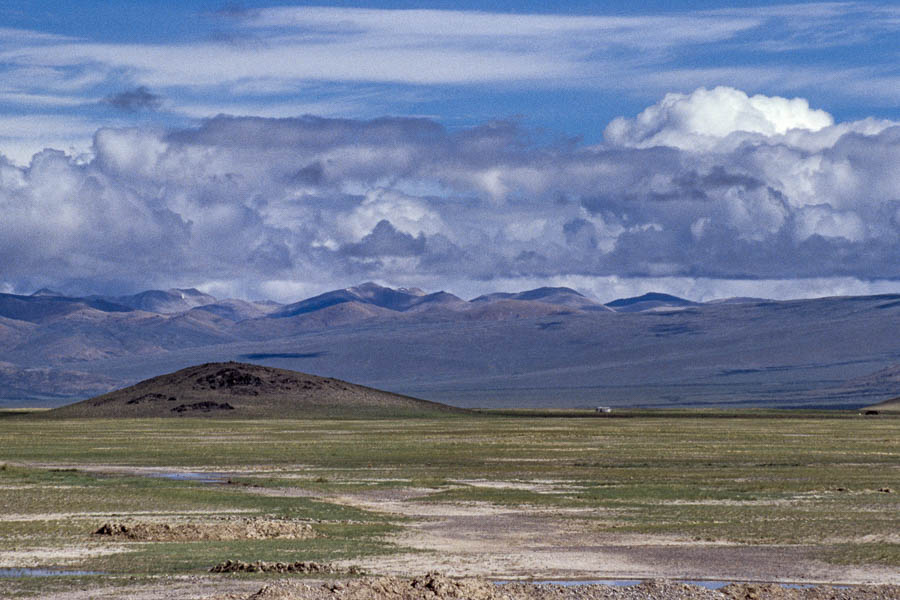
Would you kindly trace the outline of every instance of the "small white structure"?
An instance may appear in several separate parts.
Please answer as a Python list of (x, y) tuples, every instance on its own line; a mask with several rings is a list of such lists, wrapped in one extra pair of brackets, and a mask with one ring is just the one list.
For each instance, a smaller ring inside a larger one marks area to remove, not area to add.
[(610, 413), (612, 412), (612, 408), (607, 406), (597, 406), (595, 410), (596, 410), (597, 413)]

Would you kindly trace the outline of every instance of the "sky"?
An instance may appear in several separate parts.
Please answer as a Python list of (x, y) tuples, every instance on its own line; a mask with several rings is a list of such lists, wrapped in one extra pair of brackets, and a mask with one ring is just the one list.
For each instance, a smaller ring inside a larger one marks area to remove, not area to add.
[(658, 290), (700, 300), (739, 296), (782, 298), (900, 292), (900, 6), (875, 2), (798, 3), (693, 1), (673, 10), (670, 2), (425, 2), (270, 2), (5, 0), (0, 9), (0, 292), (26, 293), (45, 286), (70, 294), (123, 294), (150, 288), (195, 287), (218, 296), (289, 301), (366, 281), (450, 291), (464, 297), (550, 285), (569, 286), (603, 301)]

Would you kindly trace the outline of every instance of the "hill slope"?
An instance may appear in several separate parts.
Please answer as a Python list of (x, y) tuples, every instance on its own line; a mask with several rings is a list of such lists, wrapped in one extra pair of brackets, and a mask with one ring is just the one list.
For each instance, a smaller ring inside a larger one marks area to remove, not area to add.
[(900, 412), (900, 396), (883, 402), (865, 407), (863, 410), (871, 410), (889, 412)]
[(424, 416), (467, 412), (461, 409), (361, 386), (338, 380), (288, 370), (235, 362), (198, 365), (149, 379), (129, 387), (49, 411), (47, 415), (53, 417), (130, 418), (161, 417), (198, 417), (265, 418)]

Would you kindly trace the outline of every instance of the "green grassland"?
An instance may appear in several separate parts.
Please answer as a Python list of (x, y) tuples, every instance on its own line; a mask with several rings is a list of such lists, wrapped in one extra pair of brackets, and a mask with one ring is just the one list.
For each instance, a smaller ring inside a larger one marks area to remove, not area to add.
[[(900, 565), (900, 544), (884, 535), (900, 531), (900, 418), (839, 413), (766, 412), (712, 413), (680, 411), (664, 415), (637, 412), (615, 418), (572, 418), (572, 414), (507, 413), (420, 419), (320, 420), (48, 420), (25, 415), (0, 417), (0, 516), (0, 552), (92, 544), (91, 529), (117, 515), (149, 510), (175, 514), (250, 515), (311, 520), (320, 537), (301, 540), (242, 540), (231, 542), (129, 543), (129, 551), (71, 561), (65, 567), (104, 572), (109, 577), (201, 573), (222, 560), (329, 561), (397, 552), (388, 535), (404, 525), (396, 518), (327, 501), (335, 495), (414, 487), (432, 490), (416, 502), (487, 502), (507, 506), (576, 507), (597, 509), (566, 517), (599, 531), (674, 535), (751, 544), (814, 544), (833, 563)], [(230, 484), (208, 484), (88, 470), (101, 465), (208, 470), (229, 474)], [(474, 485), (481, 481), (522, 483), (514, 488)]]

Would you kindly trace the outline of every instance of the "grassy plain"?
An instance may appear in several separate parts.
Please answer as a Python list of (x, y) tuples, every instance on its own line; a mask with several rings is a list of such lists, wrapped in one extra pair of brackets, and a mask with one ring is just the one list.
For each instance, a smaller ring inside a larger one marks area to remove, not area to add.
[[(351, 420), (52, 420), (12, 414), (0, 416), (0, 567), (37, 566), (99, 571), (108, 579), (203, 573), (221, 560), (331, 561), (393, 554), (402, 550), (390, 536), (405, 527), (403, 519), (336, 500), (351, 497), (385, 497), (411, 489), (419, 490), (413, 502), (556, 509), (582, 527), (599, 533), (680, 536), (703, 542), (816, 545), (822, 558), (834, 564), (900, 565), (900, 418), (839, 413), (768, 412), (708, 413), (678, 411), (670, 414), (632, 413), (614, 418), (571, 418), (572, 414), (486, 414), (429, 419)], [(104, 521), (150, 516), (178, 518), (249, 516), (310, 520), (320, 537), (300, 540), (241, 540), (230, 542), (99, 542), (89, 534)], [(150, 469), (224, 472), (229, 483), (217, 484), (145, 476)], [(18, 581), (14, 584), (21, 593), (55, 584)]]

